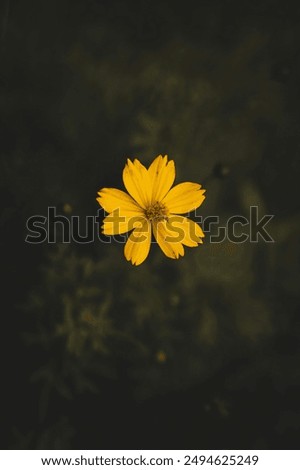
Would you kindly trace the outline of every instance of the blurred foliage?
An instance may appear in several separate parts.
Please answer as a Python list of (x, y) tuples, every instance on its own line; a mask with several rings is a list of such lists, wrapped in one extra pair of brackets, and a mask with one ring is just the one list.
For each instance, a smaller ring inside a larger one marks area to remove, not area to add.
[[(300, 384), (299, 369), (299, 201), (295, 194), (299, 164), (299, 131), (297, 43), (299, 36), (291, 10), (280, 2), (248, 2), (243, 10), (239, 2), (192, 2), (191, 7), (143, 2), (73, 2), (17, 2), (8, 18), (2, 40), (1, 108), (2, 112), (1, 178), (3, 251), (8, 289), (3, 302), (12, 310), (11, 327), (19, 320), (20, 344), (14, 339), (18, 369), (24, 367), (24, 395), (19, 408), (8, 420), (10, 446), (22, 448), (80, 448), (117, 446), (159, 446), (167, 435), (169, 447), (252, 447), (288, 446), (300, 435), (296, 391)], [(268, 228), (276, 243), (208, 244), (189, 250), (181, 261), (167, 260), (153, 243), (148, 261), (136, 269), (124, 260), (122, 243), (106, 243), (29, 246), (24, 243), (26, 218), (36, 213), (46, 215), (48, 206), (57, 206), (59, 213), (86, 215), (97, 214), (96, 191), (103, 186), (121, 187), (121, 173), (127, 156), (136, 156), (147, 165), (160, 152), (175, 159), (178, 181), (199, 181), (207, 190), (207, 198), (196, 214), (204, 216), (218, 214), (222, 225), (233, 213), (248, 216), (251, 204), (259, 207), (259, 214), (270, 213), (276, 215)], [(126, 420), (135, 423), (131, 441), (126, 429)], [(108, 424), (119, 418), (119, 431)], [(17, 285), (17, 292), (12, 296), (7, 293)], [(13, 241), (13, 252), (5, 249)]]

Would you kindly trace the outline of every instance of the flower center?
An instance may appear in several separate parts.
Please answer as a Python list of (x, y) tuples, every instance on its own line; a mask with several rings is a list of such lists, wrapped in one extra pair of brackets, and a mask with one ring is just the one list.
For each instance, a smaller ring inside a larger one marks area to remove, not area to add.
[(145, 215), (147, 219), (151, 221), (155, 220), (158, 221), (163, 220), (167, 220), (168, 218), (168, 213), (169, 213), (167, 208), (164, 203), (159, 202), (155, 202), (149, 206), (145, 209)]

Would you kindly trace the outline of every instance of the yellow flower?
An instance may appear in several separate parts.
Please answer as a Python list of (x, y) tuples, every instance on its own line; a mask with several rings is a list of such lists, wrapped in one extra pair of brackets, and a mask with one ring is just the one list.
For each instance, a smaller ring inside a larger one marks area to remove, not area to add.
[(105, 235), (116, 235), (132, 231), (125, 245), (124, 252), (125, 258), (134, 265), (139, 265), (147, 258), (150, 248), (152, 231), (157, 242), (163, 252), (167, 257), (176, 259), (184, 255), (184, 246), (194, 247), (203, 242), (204, 233), (198, 224), (180, 214), (185, 214), (199, 207), (205, 198), (203, 189), (200, 184), (188, 182), (178, 184), (171, 189), (175, 179), (175, 166), (173, 160), (168, 161), (168, 157), (159, 155), (151, 164), (147, 170), (136, 158), (133, 162), (128, 159), (123, 172), (123, 182), (128, 193), (114, 188), (104, 188), (99, 191), (97, 201), (108, 214), (101, 229)]

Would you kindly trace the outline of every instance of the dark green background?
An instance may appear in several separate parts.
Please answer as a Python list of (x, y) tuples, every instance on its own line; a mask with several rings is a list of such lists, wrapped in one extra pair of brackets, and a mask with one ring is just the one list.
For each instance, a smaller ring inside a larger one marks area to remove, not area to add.
[[(291, 1), (217, 1), (177, 2), (69, 0), (43, 1), (10, 0), (2, 3), (0, 95), (1, 155), (1, 214), (2, 322), (1, 423), (3, 448), (46, 449), (159, 448), (291, 448), (299, 446), (300, 417), (299, 227), (299, 56), (300, 50), (299, 7)], [(210, 244), (208, 235), (202, 247), (186, 250), (186, 256), (179, 261), (169, 260), (153, 245), (149, 258), (141, 267), (133, 267), (123, 258), (123, 245), (116, 243), (33, 245), (25, 243), (27, 218), (35, 214), (46, 214), (48, 205), (63, 213), (69, 203), (73, 215), (96, 215), (96, 191), (102, 187), (122, 187), (121, 176), (126, 157), (137, 157), (147, 165), (161, 152), (176, 160), (177, 181), (197, 181), (207, 188), (207, 199), (198, 212), (204, 216), (218, 214), (223, 222), (236, 213), (248, 217), (250, 205), (258, 205), (260, 214), (275, 214), (269, 230), (276, 243)]]

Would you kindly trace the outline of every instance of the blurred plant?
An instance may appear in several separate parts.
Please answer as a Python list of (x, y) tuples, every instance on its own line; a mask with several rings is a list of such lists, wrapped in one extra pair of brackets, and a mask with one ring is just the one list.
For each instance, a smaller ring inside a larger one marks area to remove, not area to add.
[[(200, 379), (202, 381), (235, 357), (236, 347), (249, 348), (252, 343), (267, 338), (274, 332), (271, 314), (265, 301), (252, 298), (251, 291), (254, 280), (251, 276), (251, 250), (243, 246), (210, 245), (194, 256), (187, 256), (174, 266), (171, 260), (167, 261), (156, 251), (152, 261), (136, 270), (124, 264), (118, 253), (123, 248), (117, 244), (98, 260), (86, 255), (81, 255), (69, 246), (63, 245), (51, 248), (49, 262), (44, 268), (40, 283), (32, 292), (26, 310), (35, 316), (36, 327), (26, 335), (26, 341), (35, 344), (46, 351), (46, 362), (33, 375), (32, 380), (41, 382), (43, 386), (40, 405), (40, 416), (46, 416), (49, 396), (54, 391), (67, 399), (83, 391), (99, 393), (99, 378), (118, 378), (121, 369), (135, 385), (135, 393), (142, 398), (160, 392), (185, 387)], [(226, 357), (220, 352), (226, 349)]]

